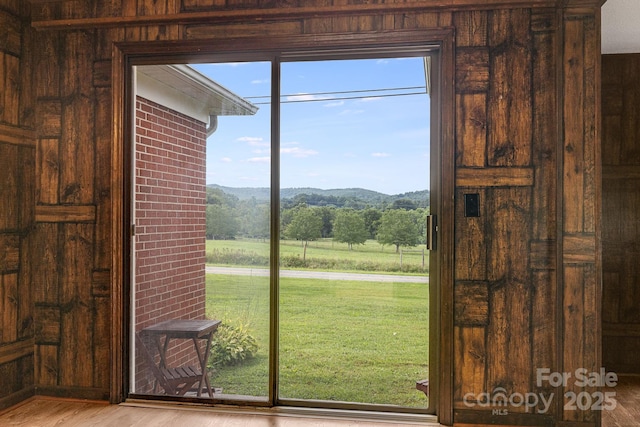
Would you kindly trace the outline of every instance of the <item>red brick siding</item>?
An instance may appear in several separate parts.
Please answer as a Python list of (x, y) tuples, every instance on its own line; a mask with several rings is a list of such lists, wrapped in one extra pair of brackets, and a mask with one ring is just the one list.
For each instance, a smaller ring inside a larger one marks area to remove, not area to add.
[[(135, 313), (136, 331), (167, 319), (201, 319), (205, 317), (205, 270), (206, 194), (206, 129), (204, 123), (137, 96), (136, 103), (135, 178)], [(168, 364), (172, 366), (183, 364), (197, 364), (192, 342), (176, 342), (169, 350)], [(149, 392), (150, 374), (138, 354), (136, 361), (136, 391)]]

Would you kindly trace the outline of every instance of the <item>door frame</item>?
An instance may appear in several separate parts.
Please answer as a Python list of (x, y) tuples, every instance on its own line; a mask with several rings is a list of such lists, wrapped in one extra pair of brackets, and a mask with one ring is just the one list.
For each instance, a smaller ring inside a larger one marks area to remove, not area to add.
[[(437, 248), (431, 252), (430, 293), (430, 405), (442, 424), (451, 424), (453, 420), (453, 291), (455, 126), (454, 65), (454, 49), (453, 30), (448, 27), (426, 30), (403, 30), (363, 33), (280, 36), (265, 38), (246, 37), (191, 41), (157, 41), (114, 44), (112, 61), (113, 143), (111, 161), (112, 207), (112, 247), (111, 306), (113, 325), (111, 336), (111, 403), (120, 403), (127, 398), (130, 378), (128, 364), (131, 349), (130, 318), (131, 273), (128, 261), (132, 243), (130, 228), (131, 220), (131, 174), (132, 156), (128, 150), (131, 146), (132, 125), (130, 104), (133, 96), (132, 82), (132, 66), (165, 63), (205, 62), (214, 56), (217, 61), (224, 61), (225, 54), (235, 60), (246, 57), (250, 61), (271, 60), (277, 55), (298, 52), (326, 53), (347, 51), (360, 52), (397, 49), (399, 54), (403, 51), (429, 48), (434, 50), (431, 120), (432, 136), (431, 163), (431, 211), (438, 219)], [(275, 390), (269, 390), (269, 403), (277, 405)], [(271, 375), (276, 375), (277, 361), (273, 359), (270, 363)], [(272, 223), (272, 235), (279, 235), (278, 224)], [(272, 176), (279, 174), (277, 170), (272, 172)]]

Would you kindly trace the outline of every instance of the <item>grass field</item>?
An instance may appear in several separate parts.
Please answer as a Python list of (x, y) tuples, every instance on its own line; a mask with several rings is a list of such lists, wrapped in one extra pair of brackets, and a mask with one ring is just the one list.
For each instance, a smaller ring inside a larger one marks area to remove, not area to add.
[[(428, 272), (429, 256), (423, 245), (412, 248), (402, 248), (402, 254), (395, 252), (395, 246), (384, 246), (373, 240), (369, 240), (362, 245), (354, 245), (353, 250), (349, 250), (347, 244), (337, 242), (332, 239), (322, 239), (308, 243), (306, 256), (307, 266), (295, 264), (295, 269), (314, 268), (321, 268), (327, 270), (405, 272), (420, 274)], [(252, 239), (239, 239), (237, 240), (207, 240), (206, 244), (207, 262), (219, 265), (268, 265), (269, 249), (269, 242)], [(280, 245), (280, 257), (285, 261), (295, 258), (302, 260), (303, 255), (302, 242), (290, 240), (281, 240)], [(215, 259), (211, 258), (214, 252), (220, 256)]]
[[(314, 399), (421, 407), (427, 404), (424, 394), (415, 389), (415, 381), (428, 377), (428, 284), (339, 281), (281, 278), (280, 283), (280, 350), (279, 395), (284, 398)], [(256, 358), (237, 366), (220, 368), (213, 376), (213, 385), (223, 388), (223, 394), (266, 396), (268, 386), (269, 286), (267, 277), (213, 275), (207, 274), (207, 316), (233, 324), (249, 324), (251, 332), (260, 345)]]

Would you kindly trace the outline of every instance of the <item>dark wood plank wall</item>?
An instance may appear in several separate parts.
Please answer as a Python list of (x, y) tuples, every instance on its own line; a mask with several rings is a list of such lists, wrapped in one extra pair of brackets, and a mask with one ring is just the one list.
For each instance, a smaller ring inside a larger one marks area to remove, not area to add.
[[(35, 318), (35, 382), (41, 394), (107, 399), (112, 381), (109, 356), (110, 333), (122, 320), (110, 318), (111, 221), (110, 153), (112, 146), (111, 42), (123, 41), (211, 39), (229, 37), (362, 32), (443, 27), (456, 29), (455, 77), (455, 96), (456, 123), (456, 177), (454, 319), (454, 396), (439, 396), (453, 408), (456, 423), (595, 426), (598, 414), (591, 411), (563, 411), (562, 389), (536, 384), (536, 368), (566, 371), (599, 366), (599, 195), (599, 24), (598, 0), (564, 1), (565, 9), (557, 9), (555, 1), (484, 1), (476, 8), (473, 1), (356, 2), (344, 0), (309, 1), (209, 0), (117, 0), (88, 2), (31, 0), (31, 12), (36, 32), (26, 31), (38, 48), (31, 59), (35, 74), (31, 82), (37, 106), (37, 160), (31, 204), (36, 222), (23, 251)], [(493, 391), (500, 386), (508, 393), (555, 393), (554, 405), (546, 415), (510, 406), (507, 415), (492, 414), (491, 408), (465, 405), (464, 395)], [(467, 192), (480, 194), (481, 217), (464, 218), (462, 198)]]
[[(596, 388), (578, 388), (575, 384), (575, 370), (581, 368), (595, 373), (601, 365), (601, 321), (600, 317), (602, 272), (601, 253), (601, 190), (600, 95), (599, 14), (594, 15), (587, 11), (577, 9), (569, 11), (563, 17), (564, 38), (562, 45), (562, 62), (563, 88), (561, 100), (561, 108), (563, 119), (561, 160), (559, 167), (561, 174), (561, 193), (559, 247), (558, 265), (562, 267), (558, 272), (561, 328), (559, 337), (560, 353), (558, 362), (563, 371), (573, 375), (564, 388), (564, 392), (594, 392)], [(593, 423), (601, 413), (563, 408), (563, 419), (576, 423)], [(558, 399), (560, 410), (565, 403)], [(596, 52), (586, 56), (584, 52)]]
[(603, 331), (603, 363), (608, 369), (622, 373), (640, 373), (640, 361), (638, 357), (640, 350), (640, 271), (638, 261), (640, 257), (640, 84), (637, 79), (640, 74), (640, 54), (627, 55), (604, 55), (602, 62), (602, 113), (603, 205), (603, 307), (602, 311)]
[(0, 318), (0, 409), (18, 402), (34, 394), (34, 314), (30, 283), (30, 264), (27, 253), (32, 240), (29, 234), (34, 224), (35, 172), (36, 144), (34, 127), (35, 119), (35, 101), (32, 96), (32, 64), (28, 48), (31, 42), (25, 30), (29, 25), (23, 5), (18, 0), (7, 2), (0, 11)]

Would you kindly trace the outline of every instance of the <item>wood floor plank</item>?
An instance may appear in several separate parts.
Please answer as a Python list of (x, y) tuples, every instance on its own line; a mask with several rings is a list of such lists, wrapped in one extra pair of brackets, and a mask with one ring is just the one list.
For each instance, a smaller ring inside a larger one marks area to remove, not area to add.
[[(263, 414), (252, 412), (243, 413), (188, 407), (177, 407), (162, 405), (110, 405), (100, 402), (75, 401), (37, 397), (31, 399), (0, 414), (0, 426), (25, 427), (170, 427), (178, 426), (217, 427), (380, 427), (417, 425), (417, 423), (376, 422), (365, 420), (343, 419), (327, 419), (268, 413)], [(640, 427), (640, 376), (620, 376), (618, 383), (614, 390), (616, 394), (617, 406), (613, 411), (603, 411), (603, 420), (602, 427)], [(425, 427), (438, 427), (438, 424), (420, 423)]]
[(602, 414), (602, 427), (633, 427), (640, 426), (640, 376), (632, 376), (620, 375), (617, 386), (614, 388), (616, 403), (616, 408), (611, 411), (605, 410)]
[(201, 427), (372, 427), (407, 426), (439, 427), (439, 424), (419, 423), (373, 422), (375, 421), (348, 419), (326, 419), (315, 417), (303, 417), (284, 414), (267, 413), (263, 414), (218, 411), (209, 409), (177, 407), (162, 405), (153, 405), (149, 407), (125, 404), (121, 405), (110, 405), (99, 402), (83, 402), (36, 397), (18, 406), (12, 408), (0, 414), (0, 426), (23, 427), (172, 427), (178, 426)]

